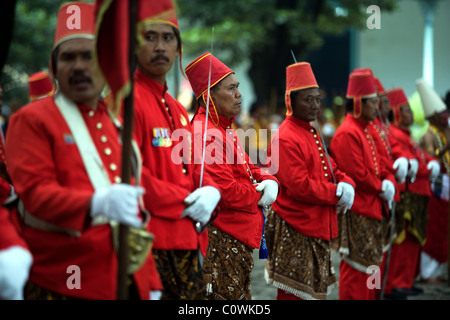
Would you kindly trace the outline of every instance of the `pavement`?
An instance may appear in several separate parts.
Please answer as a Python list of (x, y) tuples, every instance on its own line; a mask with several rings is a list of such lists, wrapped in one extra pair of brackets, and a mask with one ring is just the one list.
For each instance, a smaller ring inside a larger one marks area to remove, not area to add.
[[(252, 285), (252, 296), (253, 300), (276, 300), (277, 289), (271, 285), (267, 284), (264, 277), (264, 269), (266, 261), (265, 259), (259, 259), (257, 248), (253, 253), (254, 263), (254, 268), (251, 275)], [(450, 286), (447, 284), (437, 285), (423, 284), (416, 280), (414, 286), (423, 289), (423, 293), (413, 296), (408, 296), (406, 300), (450, 300)], [(339, 279), (339, 268), (340, 258), (338, 254), (332, 252), (332, 260), (334, 265), (337, 278)], [(339, 300), (338, 291), (338, 287), (336, 287), (328, 297), (328, 300)], [(448, 277), (446, 264), (443, 270), (443, 275)]]

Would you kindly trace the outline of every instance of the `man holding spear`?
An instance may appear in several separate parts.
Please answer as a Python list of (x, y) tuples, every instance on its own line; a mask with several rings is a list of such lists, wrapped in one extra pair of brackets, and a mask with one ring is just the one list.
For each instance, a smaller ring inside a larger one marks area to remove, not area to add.
[(339, 283), (339, 298), (343, 300), (356, 299), (367, 300), (376, 298), (376, 291), (371, 289), (367, 284), (371, 266), (380, 266), (383, 258), (382, 219), (382, 211), (383, 201), (392, 206), (395, 193), (395, 177), (385, 165), (376, 146), (368, 127), (370, 122), (376, 118), (379, 101), (372, 72), (361, 70), (350, 73), (347, 91), (347, 115), (331, 141), (330, 149), (339, 168), (352, 178), (356, 184), (354, 202), (352, 208), (344, 215), (340, 215), (338, 219), (340, 226), (340, 237), (339, 250), (342, 254)]
[(143, 159), (143, 183), (147, 191), (144, 197), (145, 205), (152, 214), (150, 230), (155, 236), (155, 242), (153, 246), (153, 253), (163, 286), (161, 299), (203, 299), (206, 291), (202, 273), (202, 261), (208, 245), (208, 234), (196, 228), (197, 222), (203, 225), (207, 224), (221, 197), (220, 191), (206, 172), (200, 185), (201, 166), (193, 162), (193, 149), (192, 128), (185, 108), (168, 93), (166, 77), (177, 58), (181, 56), (181, 41), (175, 8), (170, 0), (162, 1), (140, 1), (137, 20), (137, 68), (134, 75), (135, 134)]
[[(118, 130), (114, 124), (100, 95), (105, 83), (93, 61), (94, 37), (94, 5), (83, 2), (68, 2), (59, 9), (50, 69), (59, 89), (56, 95), (33, 102), (16, 112), (11, 118), (6, 143), (8, 170), (20, 200), (17, 207), (20, 230), (33, 256), (33, 264), (25, 291), (25, 299), (116, 299), (118, 261), (114, 247), (112, 225), (114, 221), (140, 229), (145, 223), (139, 208), (139, 199), (144, 192), (142, 187), (121, 183), (120, 171), (121, 159), (121, 144)], [(139, 271), (130, 276), (129, 288), (131, 296), (147, 299), (150, 290), (148, 264), (144, 262)]]
[[(207, 150), (214, 149), (206, 160), (205, 170), (221, 188), (222, 198), (220, 205), (221, 213), (208, 229), (209, 245), (204, 267), (204, 273), (207, 283), (207, 300), (251, 300), (251, 273), (253, 269), (253, 260), (252, 253), (254, 248), (260, 248), (260, 257), (264, 259), (265, 245), (263, 237), (264, 215), (261, 208), (271, 205), (278, 195), (278, 181), (274, 177), (252, 163), (233, 128), (234, 119), (240, 111), (242, 96), (238, 88), (239, 82), (234, 72), (218, 59), (210, 53), (206, 52), (190, 63), (185, 70), (197, 100), (197, 111), (193, 119), (194, 127), (195, 153), (199, 154), (201, 150), (205, 155)], [(200, 141), (206, 142), (202, 149)]]

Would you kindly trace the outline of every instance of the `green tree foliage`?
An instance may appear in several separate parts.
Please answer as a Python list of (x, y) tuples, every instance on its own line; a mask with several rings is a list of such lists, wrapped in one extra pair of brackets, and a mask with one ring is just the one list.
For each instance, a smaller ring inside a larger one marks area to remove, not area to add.
[(249, 75), (253, 83), (257, 96), (270, 100), (268, 94), (275, 92), (279, 97), (283, 96), (285, 88), (285, 67), (293, 62), (291, 50), (295, 52), (298, 61), (302, 60), (306, 54), (312, 50), (320, 48), (323, 42), (323, 36), (327, 34), (339, 34), (352, 27), (357, 28), (366, 28), (366, 21), (370, 14), (366, 13), (367, 7), (371, 5), (378, 5), (383, 13), (395, 10), (395, 1), (391, 0), (245, 0), (212, 1), (208, 0), (176, 0), (180, 26), (185, 52), (196, 56), (210, 49), (211, 45), (211, 31), (214, 26), (214, 54), (228, 65), (233, 66), (247, 59), (251, 61)]

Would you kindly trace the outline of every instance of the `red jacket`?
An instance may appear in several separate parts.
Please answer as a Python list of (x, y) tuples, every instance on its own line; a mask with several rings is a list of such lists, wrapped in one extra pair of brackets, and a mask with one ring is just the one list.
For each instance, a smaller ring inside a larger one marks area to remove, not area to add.
[(398, 150), (402, 150), (402, 153), (409, 159), (417, 159), (419, 163), (418, 170), (414, 183), (406, 182), (403, 187), (402, 190), (408, 191), (412, 193), (428, 196), (431, 196), (431, 185), (429, 179), (430, 170), (427, 169), (427, 165), (430, 160), (438, 160), (431, 156), (420, 148), (420, 146), (415, 142), (408, 129), (404, 129), (394, 125), (391, 125), (391, 133), (398, 143), (399, 147)]
[[(276, 202), (272, 205), (277, 214), (303, 235), (311, 237), (329, 240), (338, 236), (338, 230), (336, 210), (336, 205), (338, 201), (336, 194), (337, 182), (346, 182), (355, 187), (354, 181), (338, 168), (331, 156), (332, 173), (318, 132), (307, 122), (299, 120), (292, 116), (288, 116), (283, 122), (273, 136), (269, 149), (272, 167), (276, 168), (275, 162), (279, 164), (278, 169), (275, 175), (281, 183), (281, 190)], [(336, 185), (333, 181), (333, 173), (335, 178)]]
[(28, 247), (25, 241), (19, 234), (17, 230), (11, 217), (11, 212), (7, 208), (0, 206), (0, 250), (6, 249), (12, 246), (20, 246), (28, 250)]
[[(143, 157), (143, 163), (142, 182), (146, 190), (144, 197), (145, 206), (151, 212), (150, 231), (156, 236), (153, 248), (167, 250), (195, 250), (200, 248), (205, 256), (208, 242), (207, 232), (198, 235), (193, 222), (190, 218), (180, 218), (185, 207), (184, 199), (199, 186), (200, 178), (200, 165), (195, 164), (193, 160), (192, 130), (186, 110), (180, 103), (171, 97), (167, 90), (167, 86), (164, 86), (137, 70), (135, 74), (134, 99), (135, 119), (135, 136)], [(211, 186), (218, 187), (206, 173), (202, 186)]]
[[(393, 151), (398, 149), (398, 144), (390, 132), (390, 124), (389, 126), (382, 124), (380, 120), (377, 117), (375, 120), (370, 122), (368, 127), (380, 156), (386, 167), (391, 173), (395, 175), (396, 170), (394, 170), (393, 165), (398, 158), (402, 157), (401, 153), (397, 153), (394, 158)], [(394, 184), (395, 185), (396, 191), (394, 201), (400, 201), (400, 187), (404, 184), (399, 184), (396, 180)]]
[[(208, 135), (206, 153), (206, 161), (205, 169), (218, 185), (222, 195), (219, 214), (212, 224), (224, 232), (253, 248), (259, 248), (263, 229), (264, 218), (261, 209), (257, 203), (261, 199), (261, 194), (255, 190), (255, 186), (252, 182), (252, 177), (258, 182), (268, 179), (277, 180), (262, 169), (252, 164), (232, 126), (234, 119), (229, 119), (223, 116), (219, 116), (219, 123), (216, 127), (208, 116)], [(201, 106), (193, 120), (193, 124), (195, 131), (195, 146), (196, 162), (201, 164), (201, 155), (206, 115), (206, 110)]]
[(383, 162), (379, 153), (376, 148), (373, 138), (368, 128), (369, 123), (362, 120), (354, 118), (352, 114), (347, 114), (344, 120), (337, 130), (331, 141), (330, 150), (339, 168), (352, 178), (356, 183), (354, 204), (351, 211), (370, 218), (381, 220), (382, 216), (382, 199), (378, 196), (381, 192), (382, 182), (386, 178), (395, 184), (395, 178)]
[[(30, 281), (49, 290), (72, 297), (87, 299), (115, 299), (117, 288), (117, 258), (112, 239), (110, 224), (92, 226), (88, 206), (94, 190), (70, 130), (54, 102), (53, 96), (30, 103), (12, 115), (9, 124), (6, 145), (6, 158), (10, 175), (16, 191), (28, 212), (35, 217), (58, 227), (74, 230), (82, 233), (78, 238), (59, 232), (42, 231), (36, 228), (22, 225), (21, 232), (33, 255), (34, 261), (30, 274)], [(96, 112), (84, 105), (78, 106), (100, 156), (112, 182), (119, 181), (121, 164), (121, 148), (118, 131), (107, 114), (105, 105), (100, 101)], [(156, 270), (145, 263), (135, 275), (136, 284), (142, 299), (148, 299), (150, 289), (160, 289), (158, 285), (152, 286), (150, 282), (159, 282)], [(71, 274), (66, 271), (71, 264), (78, 266), (81, 273), (81, 289), (69, 289), (66, 282)]]

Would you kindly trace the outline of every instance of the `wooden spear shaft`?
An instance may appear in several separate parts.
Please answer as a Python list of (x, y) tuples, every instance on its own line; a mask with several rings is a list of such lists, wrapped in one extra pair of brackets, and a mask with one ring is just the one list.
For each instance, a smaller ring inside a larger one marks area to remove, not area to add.
[[(131, 183), (131, 160), (132, 148), (131, 143), (133, 131), (134, 112), (133, 107), (133, 77), (135, 61), (135, 56), (134, 54), (136, 38), (136, 0), (129, 0), (129, 60), (130, 82), (130, 92), (124, 101), (122, 140), (123, 145), (122, 150), (122, 163), (121, 167), (122, 183)], [(128, 264), (129, 248), (128, 243), (129, 227), (120, 223), (119, 228), (118, 266), (118, 281), (117, 296), (118, 300), (128, 300)]]

